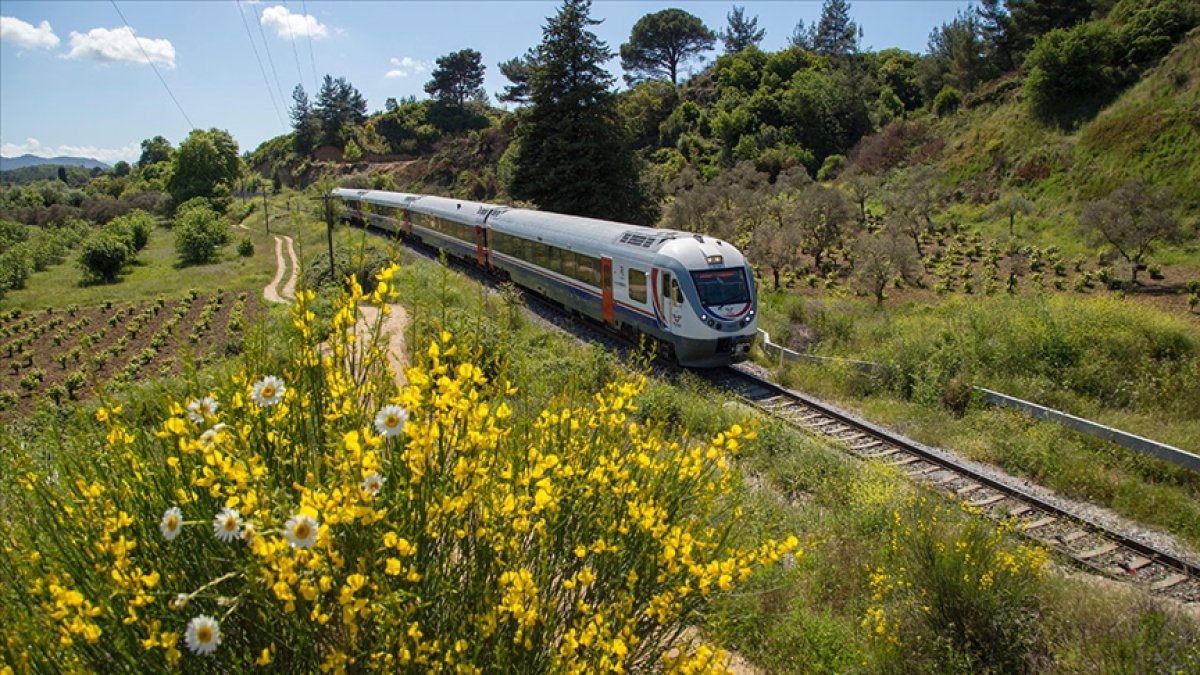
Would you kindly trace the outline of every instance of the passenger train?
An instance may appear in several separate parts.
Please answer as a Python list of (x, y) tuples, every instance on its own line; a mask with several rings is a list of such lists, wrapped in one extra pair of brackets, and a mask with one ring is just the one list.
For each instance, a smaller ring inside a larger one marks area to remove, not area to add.
[(746, 359), (757, 333), (755, 286), (751, 270), (742, 254), (730, 243), (699, 234), (663, 229), (652, 229), (622, 223), (425, 195), (340, 188), (331, 193), (342, 205), (340, 219), (413, 238), (500, 275), (579, 314), (586, 315), (628, 335), (643, 334), (657, 340), (665, 352), (683, 366), (709, 369)]

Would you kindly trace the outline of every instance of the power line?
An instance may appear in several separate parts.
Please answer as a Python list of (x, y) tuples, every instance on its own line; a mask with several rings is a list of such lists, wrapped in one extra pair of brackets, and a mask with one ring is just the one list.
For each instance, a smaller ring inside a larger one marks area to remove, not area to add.
[(275, 96), (270, 87), (270, 82), (268, 78), (260, 56), (241, 7), (240, 2), (237, 2), (235, 7), (238, 12), (244, 26), (264, 80), (264, 84), (281, 125), (285, 129), (290, 127), (285, 123)]
[(286, 101), (280, 81), (271, 54), (265, 33), (262, 27), (262, 20), (256, 9), (256, 20), (264, 45), (264, 49), (267, 55), (269, 64), (278, 90), (280, 101)]
[(140, 40), (135, 36), (134, 31), (126, 19), (114, 0), (110, 0), (112, 5), (119, 15), (134, 41), (138, 46), (143, 55), (166, 90), (171, 99), (175, 104), (192, 130), (196, 128), (182, 106), (169, 87), (154, 63), (149, 56)]
[(296, 36), (293, 29), (292, 14), (286, 0), (283, 0), (284, 7), (288, 15), (288, 30), (297, 69), (298, 77), (298, 81), (302, 87), (303, 81), (303, 76), (298, 55), (298, 49), (296, 46)]
[[(312, 69), (312, 73), (314, 80), (314, 91), (320, 85), (320, 80), (317, 75), (317, 69), (315, 63), (315, 58), (311, 33), (307, 33), (307, 38), (310, 56), (310, 62)], [(307, 17), (308, 15), (306, 5), (306, 0), (302, 0), (302, 10)]]

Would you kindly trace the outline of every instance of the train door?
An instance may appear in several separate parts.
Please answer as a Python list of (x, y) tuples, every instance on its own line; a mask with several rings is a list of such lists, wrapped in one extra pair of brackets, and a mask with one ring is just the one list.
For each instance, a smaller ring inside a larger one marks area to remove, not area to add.
[(681, 288), (670, 272), (664, 272), (662, 276), (661, 291), (663, 314), (663, 321), (671, 328), (677, 329), (682, 327), (683, 298)]
[(487, 262), (486, 251), (487, 242), (485, 229), (481, 226), (475, 226), (475, 238), (477, 258), (477, 263), (481, 266), (486, 266)]
[(612, 259), (607, 257), (601, 257), (602, 316), (605, 322), (612, 324), (614, 321), (614, 307), (613, 286)]

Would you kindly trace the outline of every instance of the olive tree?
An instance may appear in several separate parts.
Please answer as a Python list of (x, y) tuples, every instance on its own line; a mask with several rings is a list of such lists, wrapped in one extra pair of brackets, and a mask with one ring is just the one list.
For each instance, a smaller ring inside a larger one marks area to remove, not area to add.
[(1178, 242), (1183, 236), (1181, 221), (1173, 214), (1174, 198), (1168, 188), (1155, 188), (1141, 178), (1135, 178), (1118, 187), (1107, 198), (1085, 204), (1080, 217), (1080, 228), (1093, 245), (1109, 245), (1131, 265), (1131, 283), (1136, 283), (1138, 271), (1144, 260), (1158, 244)]

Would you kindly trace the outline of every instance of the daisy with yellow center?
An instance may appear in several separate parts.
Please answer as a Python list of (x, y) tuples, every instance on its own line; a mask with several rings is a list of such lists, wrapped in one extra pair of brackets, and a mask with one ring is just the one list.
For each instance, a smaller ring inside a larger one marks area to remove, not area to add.
[(221, 635), (219, 623), (211, 617), (206, 615), (199, 615), (190, 620), (185, 636), (185, 640), (188, 648), (194, 653), (200, 655), (207, 655), (213, 653), (221, 641)]
[(317, 520), (309, 516), (296, 514), (292, 516), (286, 521), (284, 533), (290, 544), (296, 548), (311, 548), (315, 543), (319, 524)]
[(375, 472), (373, 472), (365, 477), (360, 488), (368, 495), (375, 496), (379, 493), (386, 479)]
[(215, 416), (218, 406), (216, 400), (210, 395), (198, 400), (193, 400), (188, 403), (188, 411), (189, 416), (195, 423), (200, 424), (204, 423), (207, 418)]
[(212, 446), (215, 442), (219, 433), (225, 428), (225, 423), (219, 423), (207, 430), (201, 435), (200, 440), (203, 446), (207, 448)]
[(379, 410), (375, 418), (375, 427), (380, 434), (386, 437), (393, 437), (398, 435), (402, 432), (408, 416), (407, 412), (400, 406), (396, 405), (388, 405)]
[(267, 376), (254, 384), (252, 388), (252, 398), (259, 406), (266, 407), (272, 406), (280, 402), (286, 389), (285, 385), (280, 378), (273, 376)]
[(213, 524), (214, 533), (216, 537), (225, 542), (231, 542), (239, 536), (242, 525), (242, 520), (238, 511), (233, 508), (226, 507), (214, 517)]
[(183, 519), (180, 507), (170, 507), (164, 514), (160, 522), (160, 531), (165, 540), (171, 541), (178, 536), (181, 531)]

